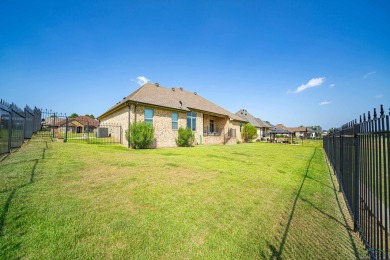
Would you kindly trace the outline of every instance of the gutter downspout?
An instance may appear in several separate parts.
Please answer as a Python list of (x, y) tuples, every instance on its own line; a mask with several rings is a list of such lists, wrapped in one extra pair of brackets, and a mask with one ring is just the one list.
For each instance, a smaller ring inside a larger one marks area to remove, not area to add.
[(137, 101), (134, 108), (135, 120), (134, 122), (137, 122), (137, 107), (138, 103)]

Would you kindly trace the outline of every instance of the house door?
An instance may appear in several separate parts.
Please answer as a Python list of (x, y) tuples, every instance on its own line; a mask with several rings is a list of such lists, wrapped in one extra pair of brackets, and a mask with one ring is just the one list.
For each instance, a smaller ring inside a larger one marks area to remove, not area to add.
[(82, 133), (82, 127), (78, 126), (76, 130), (77, 133)]

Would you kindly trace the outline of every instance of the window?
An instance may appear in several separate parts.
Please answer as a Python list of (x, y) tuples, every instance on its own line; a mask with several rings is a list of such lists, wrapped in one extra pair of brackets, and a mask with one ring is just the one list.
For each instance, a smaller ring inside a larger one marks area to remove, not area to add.
[(177, 130), (178, 128), (178, 113), (174, 112), (172, 114), (172, 128), (173, 130)]
[(192, 112), (187, 112), (187, 127), (193, 130), (194, 131), (196, 131), (196, 113)]
[(210, 132), (214, 132), (215, 128), (214, 127), (214, 120), (210, 120)]
[(145, 108), (144, 113), (144, 122), (146, 123), (154, 125), (153, 124), (153, 117), (154, 113), (152, 109)]

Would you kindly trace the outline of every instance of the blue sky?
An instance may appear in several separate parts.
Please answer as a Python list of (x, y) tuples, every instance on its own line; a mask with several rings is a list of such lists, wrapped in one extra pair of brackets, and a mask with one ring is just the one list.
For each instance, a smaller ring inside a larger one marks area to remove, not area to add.
[(27, 104), (64, 113), (93, 114), (97, 116), (139, 87), (137, 81), (142, 77), (166, 87), (182, 87), (187, 90), (193, 91), (234, 113), (242, 108), (254, 115), (275, 124), (282, 123), (292, 127), (302, 125), (320, 125), (325, 129), (336, 127), (383, 103), (388, 110), (390, 102), (390, 1), (385, 1), (158, 1), (15, 1), (1, 0), (0, 8), (0, 98), (23, 107)]

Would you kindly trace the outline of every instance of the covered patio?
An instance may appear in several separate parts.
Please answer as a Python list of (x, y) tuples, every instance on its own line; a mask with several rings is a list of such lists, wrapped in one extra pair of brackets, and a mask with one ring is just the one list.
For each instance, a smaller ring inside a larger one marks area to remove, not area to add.
[[(270, 132), (270, 142), (272, 143), (276, 143), (280, 141), (278, 140), (283, 140), (279, 143), (292, 143), (293, 139), (293, 132), (288, 130), (275, 128)], [(283, 138), (279, 138), (275, 137), (278, 135), (282, 135), (285, 137)]]

